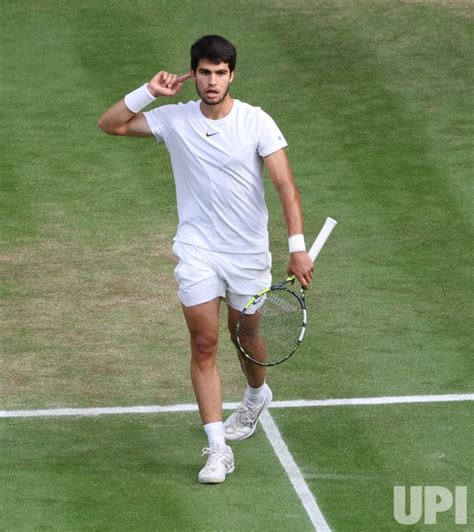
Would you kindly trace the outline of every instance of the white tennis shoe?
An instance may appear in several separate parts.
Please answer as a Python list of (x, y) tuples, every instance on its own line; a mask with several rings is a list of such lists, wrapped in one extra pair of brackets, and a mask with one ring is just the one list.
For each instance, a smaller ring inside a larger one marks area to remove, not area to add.
[(210, 484), (221, 483), (225, 481), (226, 475), (232, 473), (235, 469), (232, 449), (228, 446), (222, 447), (216, 447), (204, 448), (202, 452), (202, 456), (208, 455), (207, 464), (200, 470), (198, 477), (199, 482), (205, 484)]
[(270, 387), (265, 383), (265, 396), (263, 401), (260, 405), (255, 405), (249, 402), (245, 396), (242, 402), (232, 415), (230, 415), (224, 423), (225, 436), (226, 440), (242, 440), (252, 436), (256, 429), (258, 420), (263, 411), (268, 407), (272, 399), (272, 393)]

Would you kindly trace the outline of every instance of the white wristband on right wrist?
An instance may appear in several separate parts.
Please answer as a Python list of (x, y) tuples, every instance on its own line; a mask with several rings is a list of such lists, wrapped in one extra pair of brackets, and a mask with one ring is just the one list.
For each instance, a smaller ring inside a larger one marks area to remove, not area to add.
[(290, 253), (302, 251), (306, 251), (304, 236), (303, 234), (296, 234), (294, 235), (293, 235), (288, 238), (289, 252)]
[(131, 112), (136, 113), (140, 112), (144, 108), (154, 101), (157, 98), (151, 94), (147, 88), (147, 82), (145, 84), (133, 91), (129, 93), (125, 96), (124, 101), (126, 106)]

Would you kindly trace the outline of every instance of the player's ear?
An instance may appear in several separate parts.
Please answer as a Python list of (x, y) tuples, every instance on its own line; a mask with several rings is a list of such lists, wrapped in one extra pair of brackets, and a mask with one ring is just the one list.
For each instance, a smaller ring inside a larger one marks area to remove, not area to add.
[(196, 74), (195, 70), (191, 69), (190, 72), (191, 79), (195, 81), (196, 79)]
[(230, 75), (230, 77), (229, 82), (232, 83), (234, 79), (235, 71), (232, 71)]

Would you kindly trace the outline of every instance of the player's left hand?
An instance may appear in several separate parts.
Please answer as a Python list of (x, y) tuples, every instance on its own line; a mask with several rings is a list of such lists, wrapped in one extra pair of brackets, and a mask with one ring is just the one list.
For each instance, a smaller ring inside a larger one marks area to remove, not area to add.
[(289, 275), (294, 275), (298, 280), (303, 288), (307, 288), (311, 282), (313, 275), (313, 263), (307, 252), (303, 251), (295, 252), (290, 254), (290, 257), (287, 271)]

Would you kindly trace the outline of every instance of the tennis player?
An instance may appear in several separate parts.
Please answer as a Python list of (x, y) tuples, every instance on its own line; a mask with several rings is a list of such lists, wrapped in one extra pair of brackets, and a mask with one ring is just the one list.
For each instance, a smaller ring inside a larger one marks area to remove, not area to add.
[[(235, 412), (223, 424), (221, 379), (216, 361), (218, 342), (220, 302), (224, 300), (228, 308), (228, 323), (231, 339), (235, 344), (235, 330), (240, 311), (250, 297), (271, 283), (267, 209), (264, 198), (263, 171), (265, 166), (279, 196), (289, 238), (289, 254), (288, 273), (294, 274), (305, 288), (311, 281), (314, 268), (305, 248), (301, 203), (285, 150), (287, 143), (273, 119), (261, 109), (233, 98), (228, 90), (235, 76), (236, 48), (222, 36), (210, 35), (201, 38), (191, 46), (191, 70), (182, 76), (161, 70), (149, 81), (109, 108), (99, 120), (99, 127), (108, 134), (122, 136), (153, 137), (168, 148), (175, 181), (179, 222), (172, 251), (180, 258), (174, 273), (180, 288), (178, 292), (190, 336), (192, 382), (208, 443), (202, 454), (207, 456), (207, 463), (197, 476), (200, 483), (221, 483), (234, 469), (233, 452), (224, 440), (242, 440), (254, 434), (259, 416), (272, 400), (272, 393), (265, 381), (265, 368), (239, 358), (248, 384), (242, 402)], [(167, 97), (176, 96), (189, 78), (195, 83), (200, 100), (168, 105), (163, 103)], [(141, 111), (156, 100), (160, 105), (147, 112)]]

